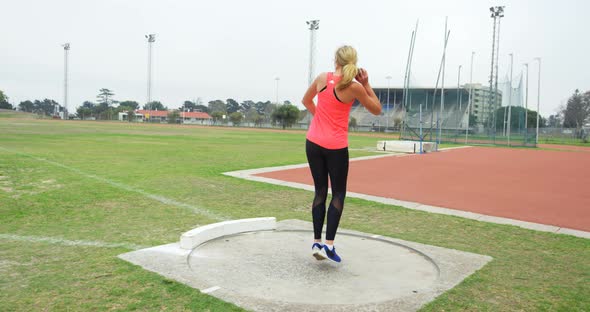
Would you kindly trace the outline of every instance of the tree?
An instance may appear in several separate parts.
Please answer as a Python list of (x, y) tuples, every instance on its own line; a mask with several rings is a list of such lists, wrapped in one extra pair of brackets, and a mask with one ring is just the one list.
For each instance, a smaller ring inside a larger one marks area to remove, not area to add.
[(231, 115), (233, 113), (239, 111), (240, 108), (240, 104), (236, 101), (230, 98), (226, 100), (226, 112)]
[(85, 107), (90, 109), (94, 109), (96, 106), (96, 104), (92, 102), (88, 101), (84, 101), (86, 102), (83, 102), (82, 107)]
[(253, 108), (255, 107), (251, 107), (248, 109), (243, 111), (245, 116), (245, 120), (249, 122), (254, 122), (254, 119), (259, 115), (255, 109)]
[(128, 101), (123, 101), (119, 103), (120, 106), (124, 106), (129, 107), (134, 110), (138, 109), (140, 106), (140, 104), (138, 102), (134, 101), (126, 100)]
[(164, 111), (169, 110), (159, 101), (152, 101), (143, 106), (143, 109), (146, 110), (155, 110)]
[(98, 107), (95, 103), (89, 101), (85, 101), (81, 106), (77, 108), (77, 116), (81, 119), (83, 120), (89, 117), (96, 116)]
[(173, 110), (169, 112), (167, 116), (168, 122), (170, 124), (172, 124), (177, 123), (180, 118), (180, 112), (177, 110)]
[[(525, 115), (527, 116), (527, 128), (536, 128), (537, 111), (528, 110), (526, 114), (525, 113), (525, 108), (516, 106), (511, 107), (511, 114), (510, 118), (511, 122), (510, 129), (524, 129), (524, 123)], [(504, 122), (508, 120), (508, 116), (506, 115), (508, 111), (508, 107), (501, 107), (496, 110), (496, 129), (499, 130), (504, 129), (505, 125)], [(544, 127), (545, 122), (545, 118), (539, 117), (539, 126)], [(472, 124), (470, 121), (470, 125)]]
[(244, 116), (239, 112), (234, 112), (230, 114), (229, 117), (230, 120), (234, 126), (238, 126), (241, 122)]
[(207, 106), (203, 105), (196, 105), (195, 107), (195, 111), (200, 112), (210, 113), (209, 112), (209, 110)]
[[(112, 109), (113, 117), (118, 116), (119, 113), (127, 113), (128, 118), (134, 118), (135, 115), (133, 107), (129, 106), (122, 105), (122, 104), (126, 102), (121, 102), (121, 105), (120, 105), (116, 108)], [(132, 114), (128, 113), (130, 112), (134, 113)]]
[[(308, 117), (308, 115), (311, 115), (307, 109), (303, 109), (302, 111), (301, 109), (298, 120), (302, 121)], [(310, 119), (311, 121), (312, 116), (309, 117), (311, 117)]]
[(258, 114), (253, 118), (253, 122), (254, 122), (256, 126), (262, 126), (262, 125), (264, 121), (264, 116)]
[(254, 108), (254, 107), (256, 103), (253, 101), (249, 100), (245, 100), (239, 105), (241, 106), (240, 110), (243, 112), (247, 112)]
[(183, 106), (185, 108), (189, 111), (192, 112), (203, 112), (208, 113), (209, 110), (207, 106), (203, 105), (202, 106), (202, 102), (201, 98), (196, 98), (198, 99), (194, 102), (188, 100), (184, 101)]
[(357, 126), (357, 122), (356, 118), (352, 117), (349, 122), (349, 128), (352, 129), (356, 130)]
[(95, 110), (96, 116), (100, 119), (111, 120), (113, 115), (113, 111), (111, 108), (113, 104), (118, 103), (117, 101), (113, 100), (114, 92), (106, 88), (101, 88), (97, 96), (98, 104)]
[(582, 127), (590, 115), (590, 98), (589, 91), (582, 95), (577, 88), (573, 95), (568, 99), (564, 112), (563, 110), (564, 122), (564, 127), (569, 128), (574, 128), (578, 129)]
[(182, 108), (183, 111), (187, 111), (191, 112), (195, 111), (196, 105), (194, 102), (187, 100), (186, 99), (183, 103)]
[(270, 101), (262, 102), (259, 101), (254, 104), (254, 107), (258, 113), (259, 114), (264, 116), (266, 121), (267, 121), (271, 120), (272, 116), (272, 114), (276, 108), (276, 104), (271, 103)]
[(562, 119), (561, 114), (557, 113), (559, 114), (554, 114), (549, 116), (548, 119), (548, 127), (554, 128), (558, 128), (561, 127), (562, 123)]
[(78, 107), (76, 113), (78, 117), (82, 120), (84, 120), (87, 118), (92, 116), (93, 112), (91, 108), (80, 106), (82, 107)]
[(296, 106), (287, 104), (288, 105), (282, 105), (278, 108), (272, 112), (271, 117), (274, 124), (280, 124), (284, 130), (286, 127), (290, 127), (298, 120), (300, 111)]
[(131, 109), (127, 111), (128, 121), (129, 122), (131, 122), (135, 120), (135, 111), (132, 109)]
[(259, 102), (261, 101), (254, 103), (254, 106), (259, 115), (265, 115), (265, 114), (267, 111), (268, 106), (272, 105), (270, 101), (264, 102)]
[(26, 112), (33, 112), (35, 106), (34, 103), (29, 100), (25, 101), (24, 101), (20, 103), (19, 102), (18, 108), (19, 106), (19, 110)]
[(35, 100), (33, 104), (34, 106), (33, 110), (32, 112), (45, 115), (48, 116), (53, 116), (56, 111), (56, 110), (61, 111), (61, 107), (56, 101), (49, 99), (44, 99), (43, 101)]
[(193, 111), (198, 112), (202, 112), (209, 113), (209, 109), (207, 106), (203, 105), (203, 102), (201, 98), (199, 98), (201, 97), (197, 98), (194, 104), (195, 104)]
[(12, 110), (13, 108), (12, 104), (11, 104), (6, 101), (0, 101), (0, 109), (7, 109)]
[(267, 118), (270, 117), (272, 117), (273, 112), (276, 110), (277, 106), (277, 105), (270, 102), (271, 101), (266, 101), (268, 102), (265, 102), (265, 107), (263, 113)]
[(107, 108), (112, 105), (114, 101), (113, 102), (112, 98), (115, 94), (110, 90), (106, 88), (103, 88), (99, 90), (99, 95), (98, 93), (97, 98), (99, 101), (99, 105), (104, 107)]
[(0, 109), (13, 109), (13, 105), (8, 102), (8, 97), (4, 94), (2, 90), (0, 90)]
[(220, 120), (222, 119), (224, 115), (223, 112), (218, 111), (214, 111), (216, 112), (211, 113), (211, 117), (213, 118), (214, 124), (215, 124)]
[[(536, 111), (528, 110), (527, 116), (528, 114), (527, 123), (527, 128), (536, 128), (537, 113)], [(546, 127), (547, 119), (542, 117), (543, 116), (539, 116), (539, 127)]]
[(208, 102), (208, 108), (210, 113), (217, 112), (221, 112), (222, 114), (222, 115), (226, 113), (226, 105), (223, 101), (219, 100), (216, 100)]

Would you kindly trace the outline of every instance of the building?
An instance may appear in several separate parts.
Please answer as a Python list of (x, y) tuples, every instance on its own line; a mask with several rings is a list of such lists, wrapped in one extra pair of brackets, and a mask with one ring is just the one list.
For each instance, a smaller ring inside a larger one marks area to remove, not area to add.
[[(476, 115), (478, 123), (486, 123), (493, 116), (493, 112), (502, 106), (503, 97), (502, 93), (499, 89), (496, 97), (498, 98), (494, 99), (493, 92), (490, 98), (490, 90), (488, 86), (484, 86), (479, 83), (471, 84), (472, 88), (472, 101), (473, 105), (471, 114)], [(464, 89), (469, 90), (470, 86), (468, 83), (463, 86)]]
[[(173, 111), (168, 111), (164, 110), (160, 111), (154, 110), (136, 110), (134, 120), (137, 122), (167, 123), (168, 123), (168, 115)], [(180, 114), (175, 123), (191, 124), (208, 125), (212, 123), (212, 117), (208, 113), (200, 112), (185, 112), (177, 111)], [(119, 121), (128, 121), (128, 112), (119, 112)]]
[(180, 112), (181, 123), (188, 124), (194, 124), (207, 125), (211, 124), (213, 119), (212, 118), (208, 113), (202, 112)]

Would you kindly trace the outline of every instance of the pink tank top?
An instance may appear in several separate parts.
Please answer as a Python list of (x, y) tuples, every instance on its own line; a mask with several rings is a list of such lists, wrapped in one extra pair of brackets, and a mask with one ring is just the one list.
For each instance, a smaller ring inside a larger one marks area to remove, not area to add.
[(348, 131), (349, 115), (353, 102), (347, 103), (343, 103), (336, 98), (335, 89), (336, 85), (342, 76), (334, 76), (333, 73), (327, 73), (327, 85), (325, 89), (318, 94), (318, 102), (315, 114), (311, 122), (306, 138), (310, 141), (327, 149), (340, 149), (348, 146)]

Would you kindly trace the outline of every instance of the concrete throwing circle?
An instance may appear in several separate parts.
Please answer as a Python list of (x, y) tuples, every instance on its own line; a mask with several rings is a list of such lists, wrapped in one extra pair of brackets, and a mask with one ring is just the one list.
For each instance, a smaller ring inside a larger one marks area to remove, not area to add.
[(247, 233), (217, 238), (199, 246), (190, 254), (188, 261), (190, 268), (205, 282), (213, 287), (217, 286), (244, 296), (273, 301), (312, 304), (362, 304), (382, 302), (412, 295), (432, 286), (438, 278), (440, 272), (431, 259), (409, 247), (370, 237), (339, 233), (336, 238), (337, 250), (344, 262), (338, 264), (327, 260), (319, 261), (312, 257), (311, 250), (312, 233), (308, 231), (288, 231), (267, 231)]

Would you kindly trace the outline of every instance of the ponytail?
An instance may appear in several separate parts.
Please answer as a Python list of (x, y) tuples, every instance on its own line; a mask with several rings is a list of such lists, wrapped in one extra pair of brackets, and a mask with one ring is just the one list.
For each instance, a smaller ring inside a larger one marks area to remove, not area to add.
[(343, 89), (347, 87), (351, 84), (354, 77), (358, 74), (357, 61), (357, 52), (353, 47), (349, 46), (341, 46), (336, 52), (335, 59), (335, 63), (342, 66), (342, 72), (343, 76), (336, 86), (337, 89), (339, 90)]
[(358, 73), (358, 69), (355, 64), (350, 63), (343, 66), (342, 71), (343, 75), (341, 79), (336, 86), (337, 90), (341, 90), (347, 87), (351, 84), (353, 79)]

